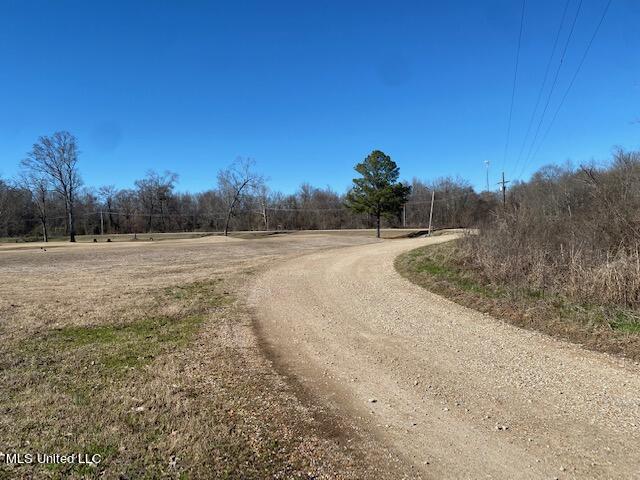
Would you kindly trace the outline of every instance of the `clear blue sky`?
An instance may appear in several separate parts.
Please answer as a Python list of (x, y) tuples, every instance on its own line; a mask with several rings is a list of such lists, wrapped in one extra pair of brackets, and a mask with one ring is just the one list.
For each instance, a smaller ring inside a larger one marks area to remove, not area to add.
[[(291, 193), (303, 181), (344, 191), (353, 176), (352, 166), (373, 149), (383, 149), (399, 163), (403, 179), (461, 175), (478, 187), (485, 186), (484, 160), (490, 160), (493, 184), (502, 165), (520, 20), (521, 0), (477, 0), (397, 2), (136, 1), (0, 0), (0, 175), (14, 176), (19, 162), (39, 135), (65, 129), (77, 135), (82, 152), (80, 169), (87, 184), (126, 187), (150, 169), (176, 171), (180, 176), (179, 190), (198, 191), (214, 186), (216, 171), (240, 156), (253, 157), (273, 188)], [(551, 132), (526, 171), (550, 162), (605, 160), (616, 145), (635, 150), (640, 144), (640, 86), (640, 1), (615, 0)], [(565, 0), (527, 0), (510, 146), (506, 163), (507, 177), (516, 176), (514, 165), (537, 96)], [(554, 112), (608, 0), (584, 0), (546, 118)], [(560, 50), (579, 0), (571, 0), (560, 42)]]

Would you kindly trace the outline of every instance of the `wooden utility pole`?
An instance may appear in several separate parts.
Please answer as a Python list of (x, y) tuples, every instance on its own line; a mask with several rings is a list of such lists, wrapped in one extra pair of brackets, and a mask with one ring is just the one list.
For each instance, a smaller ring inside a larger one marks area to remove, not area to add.
[(510, 181), (506, 181), (505, 178), (504, 172), (502, 172), (502, 181), (497, 183), (502, 186), (501, 187), (503, 199), (503, 207), (506, 206), (506, 184), (509, 183), (510, 183)]
[(432, 195), (430, 209), (429, 222), (428, 231), (428, 235), (431, 236), (432, 232), (432, 223), (433, 209), (434, 203), (435, 191), (432, 191)]
[(101, 209), (100, 214), (100, 221), (101, 235), (104, 235), (104, 223), (103, 212)]

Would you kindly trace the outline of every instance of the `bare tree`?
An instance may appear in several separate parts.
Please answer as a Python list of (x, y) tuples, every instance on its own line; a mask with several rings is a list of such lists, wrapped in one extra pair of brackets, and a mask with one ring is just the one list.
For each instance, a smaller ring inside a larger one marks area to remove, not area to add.
[(269, 229), (269, 218), (267, 210), (269, 197), (269, 189), (267, 185), (263, 182), (255, 188), (255, 194), (257, 198), (258, 203), (260, 207), (260, 211), (265, 231)]
[(154, 216), (159, 217), (160, 221), (159, 229), (162, 231), (167, 231), (166, 221), (166, 217), (168, 213), (168, 203), (173, 195), (173, 191), (178, 180), (178, 174), (168, 171), (161, 175), (151, 169), (145, 178), (135, 182), (140, 202), (147, 216), (147, 231), (151, 231), (153, 226), (153, 220)]
[(51, 184), (47, 176), (38, 171), (28, 170), (22, 173), (20, 182), (22, 187), (29, 191), (31, 195), (31, 199), (36, 208), (36, 214), (41, 224), (44, 242), (48, 242), (49, 237), (48, 233), (47, 218), (49, 202), (48, 201), (51, 188)]
[(224, 200), (226, 209), (226, 215), (224, 231), (224, 236), (228, 235), (230, 219), (234, 216), (236, 207), (244, 195), (256, 191), (260, 186), (264, 184), (264, 177), (256, 173), (252, 170), (256, 162), (250, 159), (239, 158), (228, 168), (218, 172), (218, 188)]
[(132, 189), (118, 190), (114, 196), (114, 207), (120, 216), (118, 221), (119, 229), (119, 233), (133, 233), (142, 231), (142, 225), (137, 222), (137, 215), (139, 206), (138, 199), (138, 192)]
[(110, 230), (112, 227), (117, 232), (119, 232), (119, 221), (114, 217), (113, 210), (114, 202), (117, 191), (114, 185), (108, 185), (99, 187), (98, 194), (104, 206), (106, 207), (108, 216)]
[(50, 180), (54, 189), (64, 200), (68, 223), (70, 242), (75, 242), (75, 224), (74, 211), (76, 192), (82, 182), (77, 168), (78, 158), (77, 138), (68, 132), (62, 131), (49, 136), (41, 136), (33, 146), (27, 157), (22, 163), (25, 170), (44, 176)]
[(9, 185), (4, 181), (0, 177), (0, 223), (6, 223), (6, 218), (8, 214), (7, 209), (8, 200), (9, 196)]

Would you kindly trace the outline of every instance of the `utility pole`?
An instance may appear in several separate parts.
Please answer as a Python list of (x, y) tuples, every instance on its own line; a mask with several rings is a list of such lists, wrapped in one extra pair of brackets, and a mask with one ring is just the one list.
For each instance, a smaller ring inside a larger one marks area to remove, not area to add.
[(490, 189), (489, 180), (489, 168), (490, 162), (489, 160), (485, 160), (484, 163), (486, 167), (486, 190), (488, 193)]
[(100, 221), (101, 235), (104, 235), (104, 223), (103, 212), (101, 209), (100, 214)]
[(432, 191), (432, 195), (430, 209), (429, 222), (428, 231), (428, 235), (431, 236), (432, 232), (432, 221), (433, 209), (434, 203), (435, 191)]
[(510, 183), (510, 181), (506, 181), (505, 178), (504, 172), (502, 172), (502, 181), (497, 183), (502, 186), (501, 187), (503, 198), (503, 207), (506, 206), (506, 184), (509, 183)]

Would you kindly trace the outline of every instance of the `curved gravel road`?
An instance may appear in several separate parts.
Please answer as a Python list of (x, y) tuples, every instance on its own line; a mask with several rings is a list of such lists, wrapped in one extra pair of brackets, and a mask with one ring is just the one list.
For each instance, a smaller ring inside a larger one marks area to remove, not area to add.
[(389, 240), (306, 255), (279, 264), (258, 278), (251, 297), (262, 339), (275, 355), (280, 366), (319, 402), (351, 421), (381, 446), (380, 459), (393, 452), (411, 467), (418, 478), (640, 478), (640, 369), (636, 364), (512, 326), (434, 295), (402, 278), (393, 267), (394, 258), (406, 250), (452, 238)]

